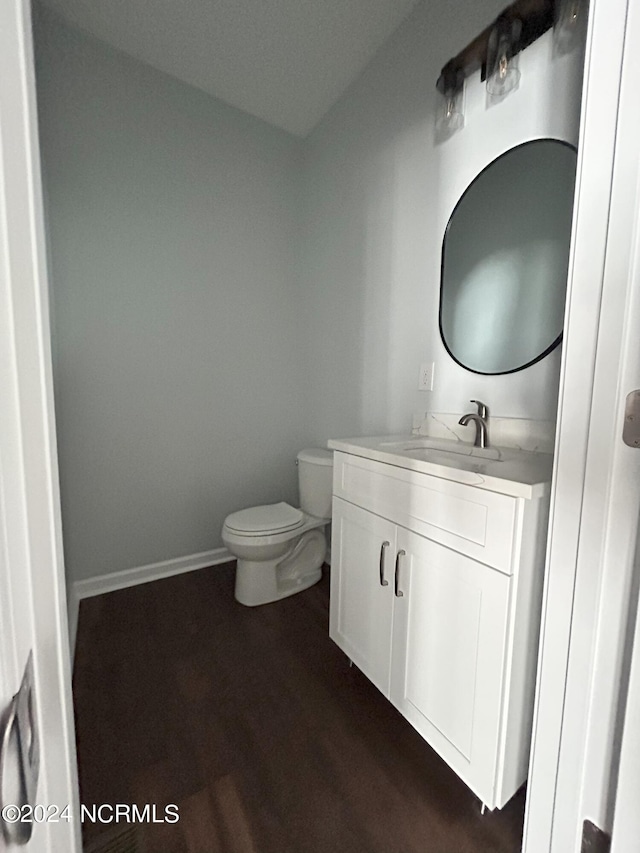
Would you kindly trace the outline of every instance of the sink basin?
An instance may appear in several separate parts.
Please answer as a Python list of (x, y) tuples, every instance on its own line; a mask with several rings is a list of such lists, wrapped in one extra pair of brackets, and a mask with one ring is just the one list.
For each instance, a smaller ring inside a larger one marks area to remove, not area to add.
[(380, 442), (379, 447), (388, 451), (409, 454), (415, 457), (436, 462), (444, 456), (456, 455), (492, 460), (497, 462), (502, 461), (502, 453), (497, 447), (481, 448), (456, 440), (440, 439), (425, 437), (415, 437), (417, 438), (400, 441)]

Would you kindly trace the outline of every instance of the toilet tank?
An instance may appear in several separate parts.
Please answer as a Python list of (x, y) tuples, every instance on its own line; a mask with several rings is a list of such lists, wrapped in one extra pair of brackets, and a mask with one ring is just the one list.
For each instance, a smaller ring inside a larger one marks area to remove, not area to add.
[(331, 515), (333, 469), (333, 451), (322, 449), (306, 449), (299, 452), (297, 457), (300, 504), (302, 511), (317, 518), (324, 518), (329, 519)]

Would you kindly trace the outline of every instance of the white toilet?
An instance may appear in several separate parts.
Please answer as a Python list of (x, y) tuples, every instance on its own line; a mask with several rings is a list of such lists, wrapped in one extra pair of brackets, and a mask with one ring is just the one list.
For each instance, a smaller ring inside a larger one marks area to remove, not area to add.
[(321, 569), (327, 549), (325, 527), (330, 523), (332, 492), (333, 452), (322, 449), (301, 450), (297, 457), (300, 500), (300, 510), (284, 502), (241, 510), (228, 516), (223, 524), (222, 538), (226, 547), (237, 560), (235, 599), (248, 607), (272, 602), (304, 590), (317, 582), (321, 576)]

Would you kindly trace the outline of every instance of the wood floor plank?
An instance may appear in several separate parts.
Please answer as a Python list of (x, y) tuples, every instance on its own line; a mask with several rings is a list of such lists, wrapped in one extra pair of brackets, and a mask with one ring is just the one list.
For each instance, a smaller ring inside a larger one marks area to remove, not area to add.
[[(518, 853), (522, 829), (525, 792), (520, 792), (502, 811), (480, 815), (480, 802), (367, 679), (349, 662), (328, 636), (329, 573), (318, 585), (280, 602), (257, 608), (242, 607), (233, 598), (234, 565), (210, 568), (81, 602), (74, 683), (81, 790), (83, 802), (179, 803), (180, 824), (144, 827), (143, 853)], [(85, 839), (95, 838), (96, 828), (85, 827)]]
[(188, 853), (187, 842), (179, 821), (177, 823), (159, 822), (164, 820), (166, 807), (170, 805), (178, 805), (182, 798), (175, 787), (176, 779), (171, 767), (167, 760), (150, 765), (136, 773), (131, 780), (131, 802), (136, 804), (140, 810), (148, 806), (156, 817), (143, 825), (143, 849), (147, 851), (156, 851), (164, 853)]
[(181, 829), (185, 838), (188, 853), (225, 853), (220, 833), (208, 789), (204, 789), (184, 800), (179, 804)]
[(254, 840), (250, 821), (234, 778), (230, 774), (217, 779), (213, 786), (214, 798), (221, 817), (224, 829), (225, 849), (228, 853), (259, 853), (259, 848)]

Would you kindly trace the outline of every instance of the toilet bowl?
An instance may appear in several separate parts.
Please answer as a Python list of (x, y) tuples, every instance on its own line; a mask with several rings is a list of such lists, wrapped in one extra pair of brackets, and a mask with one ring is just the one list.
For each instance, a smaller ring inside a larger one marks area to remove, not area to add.
[(223, 525), (222, 538), (226, 547), (237, 560), (235, 591), (236, 600), (247, 606), (255, 606), (279, 600), (308, 588), (320, 579), (322, 566), (327, 550), (325, 528), (330, 521), (332, 481), (332, 452), (318, 449), (300, 451), (297, 458), (301, 504), (300, 509), (283, 502), (241, 510), (228, 516)]

